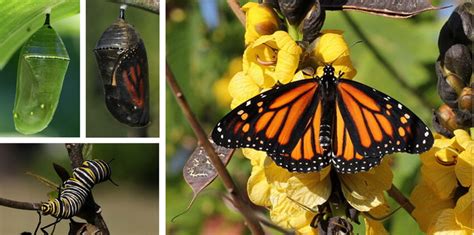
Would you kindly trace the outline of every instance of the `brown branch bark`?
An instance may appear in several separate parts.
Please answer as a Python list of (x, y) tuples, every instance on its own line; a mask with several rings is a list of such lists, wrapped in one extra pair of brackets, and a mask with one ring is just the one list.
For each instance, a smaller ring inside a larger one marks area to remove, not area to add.
[(392, 186), (387, 192), (390, 197), (391, 197), (403, 208), (411, 215), (415, 207), (414, 206), (409, 200), (409, 199), (404, 196), (403, 194), (396, 186), (392, 184)]
[(205, 133), (191, 109), (174, 77), (174, 76), (167, 62), (166, 67), (166, 77), (168, 84), (176, 98), (176, 99), (199, 141), (203, 146), (205, 150), (209, 155), (209, 157), (219, 176), (228, 192), (231, 196), (233, 204), (243, 216), (248, 227), (253, 234), (264, 234), (261, 226), (258, 222), (258, 220), (255, 215), (249, 207), (244, 201), (237, 187), (229, 173), (215, 152)]
[(24, 210), (37, 210), (41, 207), (41, 203), (23, 202), (11, 200), (3, 198), (0, 198), (0, 206), (3, 206), (17, 209)]
[(235, 15), (239, 20), (242, 24), (243, 25), (245, 26), (246, 22), (246, 18), (244, 12), (242, 11), (240, 6), (238, 0), (227, 0), (227, 3), (228, 5)]

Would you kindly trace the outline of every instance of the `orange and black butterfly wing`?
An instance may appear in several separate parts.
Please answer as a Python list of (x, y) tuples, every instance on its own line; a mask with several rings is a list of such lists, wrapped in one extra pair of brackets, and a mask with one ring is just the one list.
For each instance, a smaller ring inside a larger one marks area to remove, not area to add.
[(333, 149), (334, 155), (332, 162), (338, 172), (343, 173), (351, 173), (363, 171), (367, 171), (374, 166), (379, 164), (384, 155), (396, 152), (421, 153), (431, 148), (434, 140), (432, 134), (428, 128), (414, 113), (394, 99), (387, 95), (370, 87), (357, 82), (345, 79), (340, 79), (337, 86), (337, 96), (335, 116), (335, 126), (333, 136)]
[(149, 99), (148, 76), (148, 70), (146, 52), (142, 41), (134, 47), (130, 48), (123, 52), (117, 63), (115, 65), (112, 76), (112, 84), (109, 86), (105, 86), (106, 104), (109, 110), (118, 120), (131, 126), (146, 126), (149, 122)]
[(302, 136), (297, 139), (298, 140), (296, 146), (289, 153), (283, 154), (274, 153), (269, 155), (276, 163), (278, 165), (285, 168), (291, 172), (295, 171), (298, 172), (306, 172), (319, 171), (330, 164), (331, 151), (324, 151), (320, 143), (320, 130), (323, 111), (322, 100), (319, 98), (315, 100), (316, 104), (315, 110), (305, 128)]
[(302, 135), (316, 108), (318, 101), (318, 82), (314, 79), (306, 79), (277, 87), (258, 95), (243, 103), (234, 109), (228, 114), (217, 124), (212, 133), (212, 138), (216, 144), (230, 148), (234, 148), (247, 147), (265, 151), (269, 154), (283, 154), (290, 153)]

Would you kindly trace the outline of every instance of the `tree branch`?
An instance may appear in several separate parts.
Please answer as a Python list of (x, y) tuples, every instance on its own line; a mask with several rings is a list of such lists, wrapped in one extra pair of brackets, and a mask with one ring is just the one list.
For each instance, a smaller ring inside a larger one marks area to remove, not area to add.
[(17, 209), (26, 210), (39, 210), (40, 206), (41, 208), (41, 203), (22, 202), (11, 200), (3, 198), (0, 198), (0, 205), (3, 206)]
[(341, 11), (341, 13), (344, 18), (352, 28), (356, 34), (367, 46), (369, 50), (385, 68), (400, 85), (405, 89), (420, 102), (426, 107), (430, 108), (436, 105), (422, 95), (421, 96), (422, 92), (410, 86), (406, 81), (407, 79), (402, 76), (388, 61), (379, 51), (370, 40), (363, 32), (361, 29), (351, 16), (346, 11)]
[(246, 22), (246, 18), (244, 12), (242, 11), (240, 6), (238, 0), (227, 0), (227, 3), (228, 5), (235, 15), (239, 20), (242, 24), (243, 25), (245, 26)]
[(170, 67), (167, 62), (166, 67), (166, 77), (168, 84), (176, 98), (176, 99), (199, 141), (202, 145), (208, 154), (210, 159), (225, 187), (231, 196), (234, 204), (237, 209), (242, 214), (247, 225), (253, 234), (263, 234), (263, 230), (258, 221), (258, 220), (249, 207), (244, 201), (237, 188), (232, 178), (223, 163), (215, 152), (204, 131), (192, 111), (175, 79)]

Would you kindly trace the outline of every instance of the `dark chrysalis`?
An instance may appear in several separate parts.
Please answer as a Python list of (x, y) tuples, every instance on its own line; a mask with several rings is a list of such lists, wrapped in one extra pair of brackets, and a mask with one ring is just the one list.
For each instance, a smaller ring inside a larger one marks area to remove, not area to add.
[(146, 51), (143, 41), (134, 27), (125, 21), (125, 9), (120, 8), (120, 17), (103, 33), (94, 50), (99, 68), (104, 87), (106, 104), (107, 108), (117, 120), (130, 126), (137, 127), (143, 127), (149, 123), (149, 98), (148, 75), (148, 65)]
[(25, 134), (33, 134), (41, 131), (47, 127), (52, 119), (58, 104), (62, 88), (63, 82), (69, 63), (69, 57), (65, 47), (60, 37), (51, 26), (49, 21), (50, 15), (46, 13), (46, 19), (44, 25), (35, 33), (31, 36), (21, 49), (18, 68), (15, 103), (13, 113), (15, 127), (18, 132)]

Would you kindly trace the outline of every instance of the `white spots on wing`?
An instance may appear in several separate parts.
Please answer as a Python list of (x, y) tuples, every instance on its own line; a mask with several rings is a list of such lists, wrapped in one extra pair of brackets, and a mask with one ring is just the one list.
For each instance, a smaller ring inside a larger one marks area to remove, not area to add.
[(398, 103), (397, 107), (400, 109), (402, 109), (403, 106), (399, 103)]
[(406, 119), (410, 119), (410, 115), (406, 113), (405, 112), (404, 116)]
[(218, 127), (217, 130), (218, 132), (222, 132), (222, 128), (220, 127)]
[(422, 144), (426, 144), (426, 140), (425, 138), (422, 142)]
[(428, 137), (429, 136), (429, 132), (427, 130), (424, 134), (425, 137)]
[(251, 102), (250, 100), (246, 102), (246, 106), (248, 106), (252, 103)]

